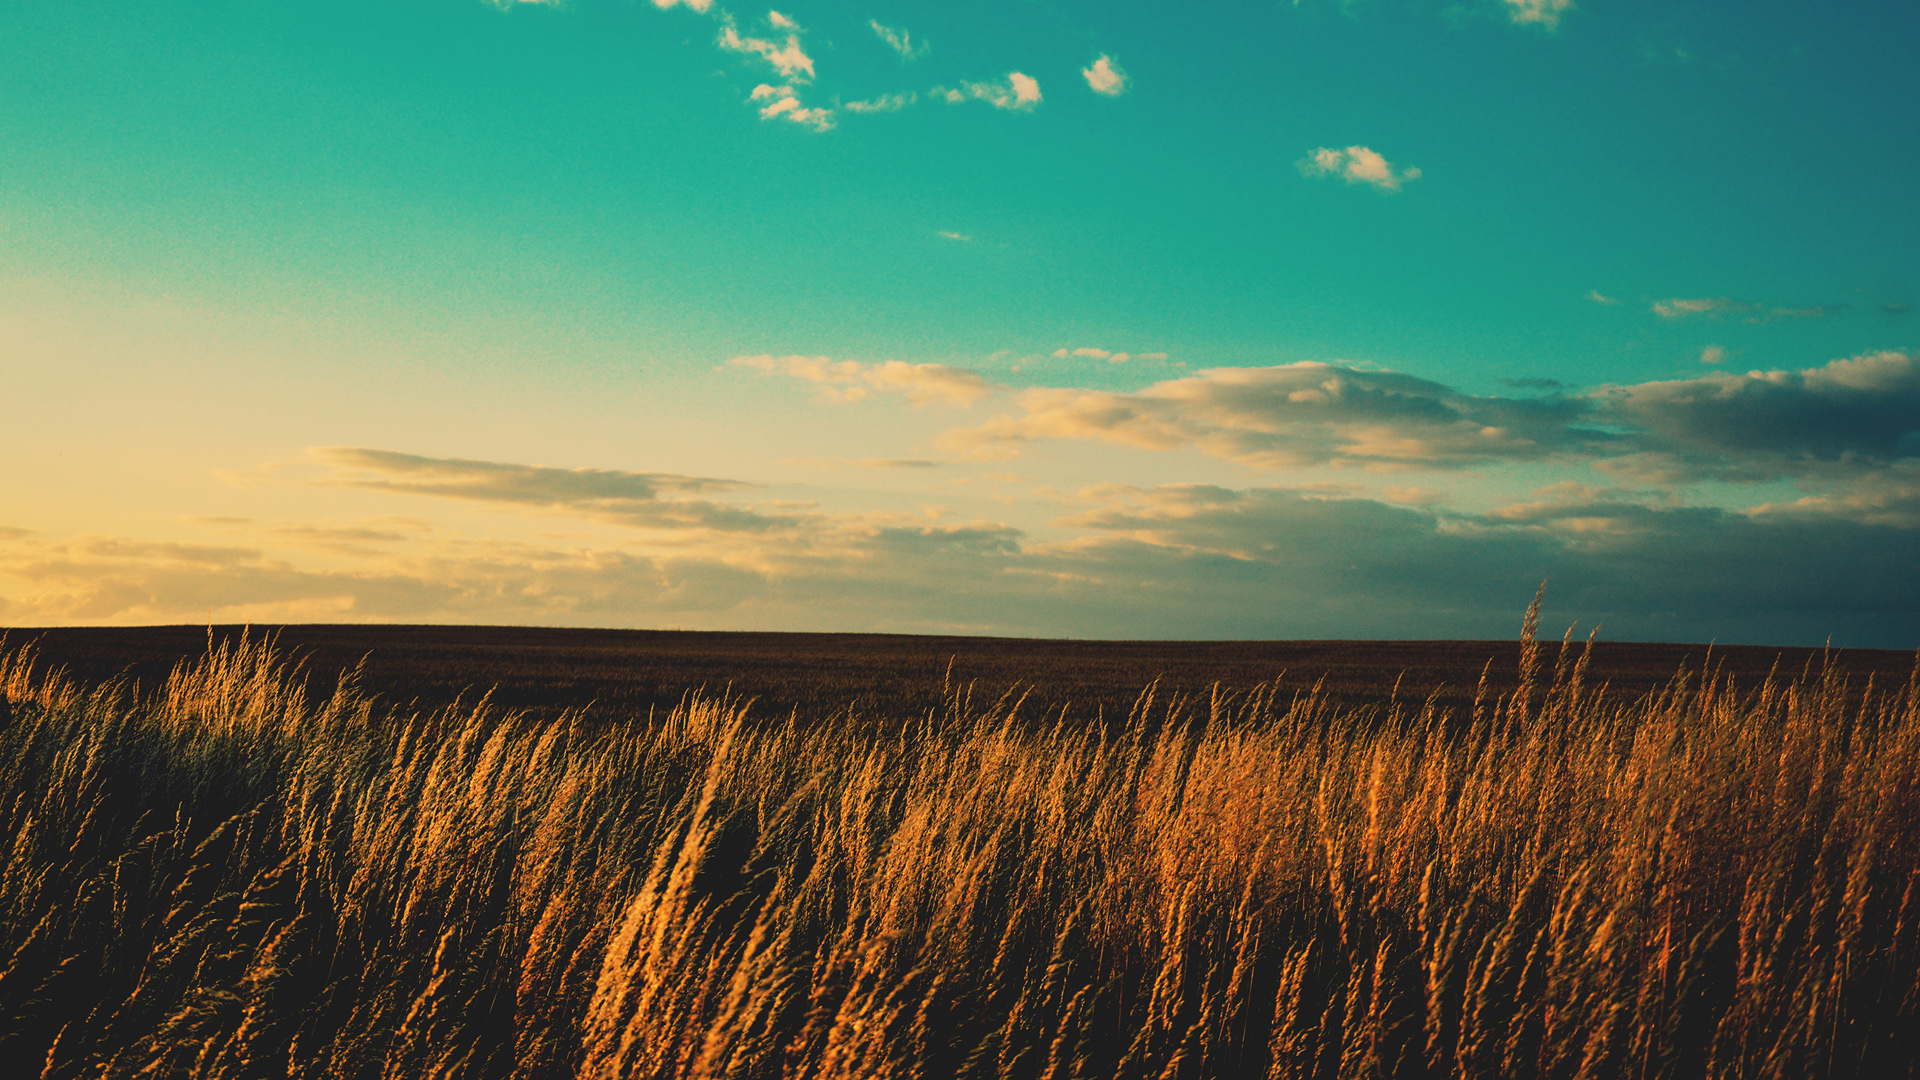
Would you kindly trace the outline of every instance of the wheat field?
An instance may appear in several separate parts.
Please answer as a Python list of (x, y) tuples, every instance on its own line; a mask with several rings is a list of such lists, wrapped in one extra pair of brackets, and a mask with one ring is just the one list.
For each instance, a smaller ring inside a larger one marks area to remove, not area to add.
[(1413, 703), (1358, 708), (1272, 690), (1166, 699), (1147, 686), (1129, 717), (1092, 725), (948, 686), (944, 708), (911, 718), (846, 714), (822, 724), (758, 716), (747, 702), (692, 696), (668, 715), (611, 719), (576, 712), (541, 721), (479, 701), (423, 712), (378, 708), (347, 678), (331, 697), (309, 699), (270, 640), (217, 645), (156, 688), (78, 686), (37, 668), (28, 648), (0, 653), (0, 836), (9, 844), (0, 881), (0, 1075), (59, 1077), (1444, 1077), (1912, 1076), (1920, 1062), (1920, 705), (1915, 686), (1851, 685), (1832, 670), (1795, 672), (1741, 687), (1706, 666), (1633, 703), (1595, 694), (1580, 644), (1537, 645), (1529, 616), (1519, 687), (1457, 714)]

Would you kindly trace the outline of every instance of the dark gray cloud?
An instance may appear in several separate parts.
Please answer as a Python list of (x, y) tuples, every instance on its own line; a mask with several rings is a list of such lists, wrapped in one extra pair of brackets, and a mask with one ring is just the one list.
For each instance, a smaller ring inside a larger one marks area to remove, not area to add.
[(1697, 471), (1734, 478), (1765, 478), (1802, 472), (1816, 466), (1849, 463), (1878, 466), (1920, 451), (1912, 440), (1920, 430), (1920, 364), (1913, 355), (1890, 351), (1833, 361), (1823, 367), (1799, 371), (1712, 372), (1693, 379), (1654, 382), (1597, 391), (1603, 416), (1637, 429), (1636, 449), (1671, 455)]
[(1136, 583), (1112, 602), (1132, 606), (1168, 605), (1172, 632), (1194, 633), (1211, 621), (1220, 636), (1315, 636), (1323, 634), (1396, 637), (1504, 635), (1532, 586), (1547, 578), (1554, 618), (1605, 623), (1611, 638), (1820, 643), (1831, 634), (1836, 642), (1902, 648), (1920, 647), (1920, 530), (1821, 514), (1743, 514), (1712, 508), (1652, 508), (1573, 488), (1505, 514), (1470, 516), (1391, 506), (1364, 499), (1327, 499), (1284, 490), (1181, 487), (1113, 491), (1106, 504), (1074, 517), (1072, 523), (1103, 535), (1102, 542), (1076, 547), (1069, 559), (1078, 574)]
[(1842, 470), (1859, 474), (1920, 453), (1920, 363), (1913, 354), (1889, 351), (1844, 359), (1802, 371), (1727, 373), (1525, 398), (1471, 395), (1416, 377), (1312, 363), (1266, 368), (1208, 370), (1132, 392), (1056, 389), (1027, 390), (1016, 399), (1022, 412), (949, 434), (949, 445), (983, 454), (1016, 452), (1026, 442), (1053, 438), (1103, 440), (1152, 449), (1191, 448), (1262, 469), (1329, 464), (1455, 469), (1505, 461), (1616, 462), (1623, 471), (1670, 481), (1703, 478), (1756, 480)]

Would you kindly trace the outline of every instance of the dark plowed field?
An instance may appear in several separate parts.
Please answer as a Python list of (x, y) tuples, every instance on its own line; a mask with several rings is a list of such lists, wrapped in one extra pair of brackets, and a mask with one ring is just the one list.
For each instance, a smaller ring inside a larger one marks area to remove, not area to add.
[[(274, 636), (282, 650), (300, 662), (314, 691), (330, 691), (341, 671), (363, 663), (361, 687), (396, 705), (439, 705), (490, 690), (496, 704), (543, 713), (590, 705), (607, 717), (672, 707), (690, 690), (755, 698), (757, 714), (813, 717), (853, 707), (876, 715), (918, 716), (939, 703), (944, 678), (973, 686), (976, 699), (1026, 691), (1025, 714), (1068, 708), (1073, 717), (1128, 710), (1144, 685), (1158, 678), (1162, 692), (1205, 696), (1215, 684), (1234, 693), (1278, 679), (1284, 693), (1307, 690), (1323, 678), (1327, 695), (1340, 703), (1386, 702), (1398, 680), (1400, 701), (1416, 704), (1431, 695), (1454, 709), (1470, 703), (1482, 669), (1491, 661), (1490, 687), (1497, 692), (1513, 685), (1519, 649), (1515, 642), (1435, 641), (1117, 642), (891, 635), (728, 633), (454, 626), (293, 625), (250, 628), (249, 634)], [(56, 665), (86, 684), (128, 674), (142, 688), (156, 687), (174, 665), (204, 652), (208, 627), (176, 626), (121, 629), (17, 628), (5, 632), (5, 649), (32, 644), (41, 670)], [(1829, 661), (1856, 683), (1905, 683), (1914, 669), (1913, 653), (1741, 646), (1712, 648), (1711, 664), (1745, 683), (1758, 683), (1772, 668), (1792, 677)], [(1636, 696), (1667, 683), (1683, 666), (1697, 672), (1710, 656), (1705, 644), (1597, 643), (1588, 682), (1605, 683), (1610, 694)], [(214, 639), (234, 638), (243, 628), (215, 626)], [(1560, 645), (1544, 648), (1550, 665)]]

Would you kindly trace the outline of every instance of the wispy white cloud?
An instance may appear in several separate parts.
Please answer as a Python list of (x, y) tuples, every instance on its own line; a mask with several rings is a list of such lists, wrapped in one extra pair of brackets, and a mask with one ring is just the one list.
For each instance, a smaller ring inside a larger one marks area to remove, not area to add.
[(985, 101), (997, 108), (1022, 111), (1030, 111), (1042, 101), (1042, 94), (1036, 80), (1020, 72), (1009, 72), (1004, 82), (977, 82), (963, 83), (956, 87), (935, 87), (933, 94), (955, 104), (971, 100)]
[(1095, 93), (1115, 98), (1125, 93), (1130, 88), (1130, 80), (1126, 73), (1108, 55), (1102, 54), (1090, 67), (1082, 69), (1082, 73), (1089, 86)]
[(897, 112), (916, 103), (919, 95), (912, 90), (898, 93), (883, 95), (870, 99), (845, 103), (841, 107), (847, 111), (855, 113), (876, 113)]
[(1575, 8), (1574, 0), (1502, 0), (1509, 18), (1513, 23), (1538, 25), (1550, 29), (1557, 28), (1561, 16)]
[(800, 30), (798, 23), (790, 17), (775, 10), (770, 10), (768, 16), (768, 24), (776, 29)]
[(1698, 358), (1702, 364), (1719, 364), (1727, 360), (1727, 352), (1724, 347), (1717, 345), (1707, 345), (1701, 352)]
[(711, 0), (652, 0), (655, 7), (665, 11), (678, 5), (683, 5), (698, 13), (706, 13), (711, 6)]
[(1726, 297), (1675, 298), (1653, 302), (1651, 310), (1664, 319), (1674, 320), (1697, 316), (1716, 318), (1736, 317), (1753, 324), (1759, 325), (1786, 319), (1803, 319), (1824, 318), (1835, 314), (1841, 309), (1825, 305), (1795, 307), (1738, 300)]
[(802, 79), (811, 81), (816, 75), (814, 61), (801, 49), (798, 36), (790, 33), (782, 45), (762, 39), (741, 36), (734, 25), (724, 26), (717, 40), (719, 47), (732, 52), (757, 55), (770, 65), (784, 77), (793, 80)]
[(1384, 192), (1398, 192), (1405, 182), (1417, 179), (1423, 174), (1419, 168), (1397, 169), (1381, 155), (1367, 147), (1356, 145), (1341, 149), (1322, 147), (1311, 151), (1308, 156), (1295, 163), (1303, 177), (1341, 176), (1348, 184), (1364, 183)]
[[(1117, 352), (1095, 347), (1079, 347), (1074, 349), (1060, 348), (1052, 354), (1055, 358), (1067, 358), (1071, 357), (1104, 360), (1114, 364), (1126, 363), (1136, 357), (1126, 352)], [(1141, 359), (1166, 359), (1166, 353), (1141, 354)]]
[(974, 239), (971, 235), (949, 230), (941, 230), (937, 234), (946, 239), (958, 242), (970, 242)]
[(925, 40), (915, 43), (907, 30), (888, 27), (875, 20), (870, 20), (869, 24), (874, 33), (905, 61), (915, 60), (927, 54), (931, 46)]
[(781, 119), (820, 131), (830, 130), (836, 124), (833, 110), (806, 106), (798, 99), (796, 88), (790, 85), (776, 86), (761, 84), (752, 90), (749, 101), (764, 102), (759, 111), (762, 119)]
[(900, 394), (915, 404), (938, 402), (967, 406), (999, 389), (974, 371), (937, 364), (911, 364), (896, 360), (867, 364), (856, 361), (835, 361), (827, 357), (757, 355), (736, 357), (730, 364), (767, 373), (781, 374), (819, 384), (823, 398), (837, 402), (857, 402), (875, 391)]
[(1656, 301), (1650, 310), (1664, 318), (1675, 319), (1695, 315), (1743, 314), (1753, 309), (1753, 305), (1721, 297), (1717, 298), (1678, 298)]
[(1590, 290), (1584, 297), (1592, 302), (1605, 306), (1617, 306), (1622, 302), (1615, 298), (1604, 295), (1597, 290)]

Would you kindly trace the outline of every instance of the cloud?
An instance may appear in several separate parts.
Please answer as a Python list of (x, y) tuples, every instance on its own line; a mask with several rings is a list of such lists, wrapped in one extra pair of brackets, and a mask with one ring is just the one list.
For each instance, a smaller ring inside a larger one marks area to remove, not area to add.
[(800, 30), (799, 25), (792, 18), (774, 10), (770, 10), (768, 16), (768, 22), (774, 29)]
[(1029, 442), (1051, 438), (1102, 441), (1154, 450), (1195, 449), (1262, 470), (1327, 465), (1393, 469), (1454, 469), (1499, 462), (1593, 462), (1605, 470), (1664, 485), (1708, 478), (1744, 482), (1799, 476), (1836, 481), (1920, 456), (1920, 362), (1911, 354), (1889, 351), (1856, 357), (1797, 372), (1708, 373), (1699, 377), (1563, 393), (1553, 380), (1509, 380), (1519, 388), (1550, 391), (1542, 396), (1514, 398), (1468, 394), (1415, 376), (1308, 362), (1273, 367), (1208, 369), (1134, 392), (1035, 387), (1013, 398), (1019, 411), (943, 435), (945, 446), (987, 459), (1015, 455)]
[(711, 0), (652, 0), (655, 7), (665, 11), (677, 5), (683, 5), (698, 13), (706, 13), (711, 5)]
[(1725, 297), (1706, 298), (1675, 298), (1653, 302), (1651, 310), (1664, 319), (1674, 320), (1702, 315), (1710, 318), (1739, 317), (1752, 324), (1764, 324), (1784, 319), (1824, 318), (1836, 313), (1839, 309), (1823, 305), (1792, 307), (1740, 301)]
[(1606, 296), (1595, 290), (1590, 290), (1585, 296), (1585, 298), (1595, 303), (1607, 306), (1616, 306), (1622, 303), (1618, 299)]
[(1702, 364), (1720, 364), (1728, 358), (1726, 349), (1718, 345), (1707, 345), (1701, 352), (1698, 358)]
[(1418, 168), (1395, 169), (1384, 157), (1367, 147), (1355, 145), (1343, 150), (1323, 147), (1310, 151), (1308, 156), (1295, 163), (1302, 175), (1310, 178), (1339, 175), (1349, 184), (1364, 183), (1384, 192), (1398, 192), (1405, 182), (1417, 179), (1423, 174)]
[(742, 489), (740, 482), (665, 473), (642, 473), (593, 469), (566, 469), (462, 459), (441, 459), (368, 448), (324, 447), (309, 451), (312, 458), (333, 467), (332, 474), (318, 482), (327, 486), (359, 488), (400, 494), (513, 505), (648, 528), (762, 531), (783, 523), (777, 518), (701, 499), (695, 496)]
[(870, 20), (869, 24), (874, 33), (905, 61), (911, 61), (926, 55), (930, 48), (929, 44), (924, 41), (914, 43), (908, 31), (888, 27), (875, 20)]
[(1063, 347), (1054, 351), (1051, 355), (1056, 359), (1081, 358), (1104, 360), (1113, 364), (1123, 364), (1135, 359), (1162, 361), (1168, 360), (1168, 353), (1162, 352), (1131, 354), (1124, 352), (1117, 352), (1095, 347), (1079, 347), (1070, 349)]
[[(1621, 502), (1596, 489), (1564, 486), (1542, 491), (1534, 504), (1480, 517), (1279, 489), (1238, 490), (1200, 485), (1171, 485), (1153, 488), (1104, 487), (1081, 493), (1093, 506), (1069, 519), (1102, 539), (1079, 547), (1082, 574), (1135, 572), (1144, 596), (1188, 610), (1204, 596), (1230, 621), (1244, 608), (1229, 595), (1236, 587), (1329, 629), (1343, 618), (1371, 624), (1396, 637), (1384, 598), (1424, 626), (1444, 628), (1441, 637), (1471, 636), (1465, 627), (1500, 618), (1482, 597), (1525, 591), (1524, 577), (1552, 579), (1548, 597), (1566, 617), (1606, 623), (1608, 635), (1658, 640), (1819, 641), (1815, 627), (1903, 648), (1920, 639), (1919, 531), (1817, 514), (1767, 516), (1704, 508), (1661, 508)], [(1180, 587), (1192, 590), (1184, 605), (1172, 596)]]
[(823, 398), (837, 402), (855, 402), (875, 391), (900, 394), (916, 405), (937, 402), (967, 406), (999, 389), (973, 371), (936, 364), (911, 364), (895, 360), (871, 364), (820, 357), (758, 355), (735, 357), (730, 364), (767, 373), (782, 374), (820, 384)]
[(1517, 24), (1534, 24), (1550, 29), (1557, 28), (1561, 16), (1575, 7), (1573, 0), (1503, 0), (1510, 21)]
[(1042, 101), (1042, 95), (1036, 80), (1022, 73), (1010, 72), (1003, 83), (974, 82), (961, 84), (956, 88), (936, 87), (931, 93), (953, 104), (963, 103), (968, 100), (983, 100), (997, 108), (1022, 111), (1030, 111)]
[(1920, 530), (1920, 459), (1908, 458), (1862, 476), (1834, 490), (1807, 495), (1791, 501), (1763, 504), (1749, 511), (1750, 516), (1763, 520), (1793, 518), (1809, 519), (1836, 518), (1868, 525)]
[(1712, 372), (1700, 377), (1604, 388), (1593, 395), (1609, 419), (1636, 427), (1635, 440), (1644, 451), (1664, 455), (1686, 473), (1732, 479), (1758, 479), (1820, 471), (1822, 467), (1866, 467), (1920, 455), (1920, 363), (1913, 354), (1885, 351), (1830, 362), (1822, 367), (1795, 371)]
[(1047, 388), (1024, 390), (1016, 399), (1022, 415), (999, 417), (975, 428), (949, 433), (946, 441), (956, 449), (988, 457), (1016, 453), (1022, 444), (1040, 439), (1093, 439), (1162, 451), (1192, 446), (1210, 455), (1261, 468), (1282, 468), (1313, 464), (1452, 467), (1497, 460), (1536, 460), (1556, 453), (1604, 445), (1611, 436), (1574, 426), (1589, 406), (1567, 398), (1519, 399), (1476, 397), (1416, 377), (1388, 372), (1364, 372), (1315, 361), (1274, 367), (1211, 369), (1132, 392)]
[(725, 25), (716, 42), (722, 49), (739, 53), (757, 55), (787, 79), (811, 81), (815, 76), (814, 61), (801, 50), (798, 36), (790, 33), (782, 46), (762, 39), (740, 36), (733, 25)]
[(751, 92), (749, 101), (766, 102), (759, 110), (762, 119), (781, 119), (820, 131), (830, 130), (836, 124), (833, 110), (804, 106), (797, 96), (795, 88), (791, 85), (775, 86), (761, 83)]
[(1090, 67), (1082, 69), (1082, 73), (1089, 87), (1096, 93), (1104, 96), (1115, 97), (1122, 95), (1130, 88), (1130, 78), (1108, 55), (1102, 54)]
[(1719, 316), (1726, 314), (1743, 314), (1754, 309), (1753, 305), (1722, 297), (1689, 299), (1678, 298), (1654, 302), (1651, 310), (1663, 318), (1674, 319), (1697, 315)]
[(905, 91), (861, 101), (848, 102), (841, 107), (848, 111), (856, 113), (873, 113), (896, 112), (916, 103), (918, 99), (917, 92)]
[(941, 230), (938, 235), (949, 240), (960, 242), (970, 242), (974, 239), (971, 235), (959, 233), (955, 231)]
[[(679, 553), (634, 550), (614, 542), (513, 541), (445, 526), (371, 544), (356, 558), (265, 551), (263, 544), (146, 543), (110, 537), (0, 536), (0, 603), (14, 624), (181, 622), (214, 616), (218, 621), (445, 621), (563, 625), (975, 633), (1126, 638), (1511, 637), (1533, 586), (1550, 577), (1548, 624), (1604, 621), (1608, 638), (1817, 644), (1834, 634), (1837, 644), (1909, 648), (1920, 642), (1920, 533), (1910, 523), (1920, 478), (1910, 471), (1843, 504), (1797, 503), (1751, 512), (1639, 505), (1592, 486), (1557, 484), (1495, 512), (1476, 516), (1414, 505), (1428, 494), (1400, 491), (1391, 502), (1272, 487), (1098, 485), (1068, 496), (1051, 541), (993, 521), (936, 522), (927, 515), (795, 515), (780, 529), (719, 533), (691, 524)], [(499, 486), (503, 476), (514, 507), (555, 472), (568, 474), (559, 511), (592, 518), (595, 497), (649, 491), (656, 473), (571, 470), (360, 451), (378, 477)]]

